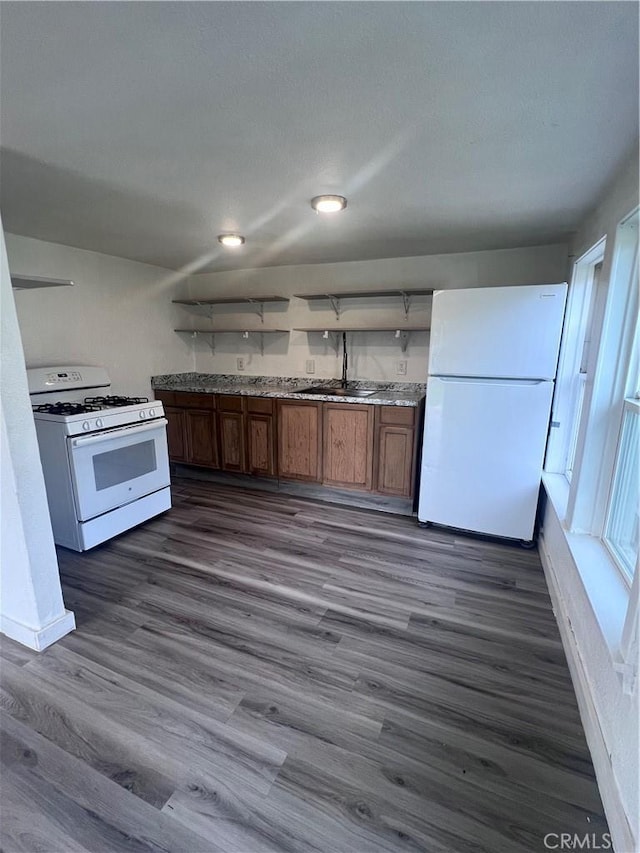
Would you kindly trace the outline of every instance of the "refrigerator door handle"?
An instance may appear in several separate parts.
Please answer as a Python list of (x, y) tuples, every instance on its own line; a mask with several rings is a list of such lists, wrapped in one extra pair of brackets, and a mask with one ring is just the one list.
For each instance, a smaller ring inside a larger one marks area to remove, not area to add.
[(527, 379), (495, 378), (497, 377), (488, 378), (453, 376), (436, 376), (429, 377), (441, 382), (465, 384), (473, 383), (478, 384), (494, 384), (526, 386), (534, 386), (548, 382), (553, 380), (541, 379)]

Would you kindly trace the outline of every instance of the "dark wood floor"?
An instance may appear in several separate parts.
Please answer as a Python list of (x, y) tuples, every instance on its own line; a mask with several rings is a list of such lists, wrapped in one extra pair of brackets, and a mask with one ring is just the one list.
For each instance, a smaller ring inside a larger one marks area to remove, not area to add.
[(417, 527), (412, 519), (181, 479), (176, 485), (172, 512), (87, 554), (59, 551), (65, 601), (76, 613), (77, 630), (39, 656), (7, 640), (2, 643), (2, 851), (222, 851), (226, 853), (402, 851), (516, 853), (543, 851), (546, 833), (603, 833), (607, 830), (564, 656), (537, 553)]

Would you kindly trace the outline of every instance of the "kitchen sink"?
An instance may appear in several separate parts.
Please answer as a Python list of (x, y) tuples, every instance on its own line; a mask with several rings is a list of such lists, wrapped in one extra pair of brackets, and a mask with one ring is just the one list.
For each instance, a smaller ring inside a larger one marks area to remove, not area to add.
[(364, 398), (376, 393), (376, 389), (354, 389), (330, 386), (312, 386), (308, 388), (300, 389), (298, 393), (339, 396), (350, 397), (359, 397)]

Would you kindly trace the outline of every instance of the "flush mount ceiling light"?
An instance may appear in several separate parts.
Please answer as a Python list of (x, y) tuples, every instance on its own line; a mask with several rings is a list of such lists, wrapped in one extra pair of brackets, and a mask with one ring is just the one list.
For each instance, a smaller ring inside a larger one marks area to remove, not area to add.
[(338, 212), (346, 208), (347, 204), (347, 200), (345, 197), (338, 195), (321, 195), (314, 197), (311, 201), (311, 205), (314, 210), (320, 213), (333, 213)]
[(220, 234), (217, 239), (220, 243), (226, 247), (230, 247), (233, 248), (241, 246), (245, 243), (245, 239), (243, 236), (234, 234)]

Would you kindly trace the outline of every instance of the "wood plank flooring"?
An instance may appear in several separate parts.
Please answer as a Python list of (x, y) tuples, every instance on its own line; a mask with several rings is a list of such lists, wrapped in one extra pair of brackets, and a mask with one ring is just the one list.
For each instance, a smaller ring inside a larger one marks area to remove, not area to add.
[(0, 643), (2, 727), (2, 851), (164, 851), (244, 853), (383, 853), (387, 851), (522, 853), (545, 850), (544, 835), (565, 832), (601, 839), (607, 828), (568, 672), (537, 553), (418, 527), (413, 519), (186, 479), (176, 481), (172, 511), (88, 553), (59, 552), (65, 602), (76, 613), (77, 630), (39, 656), (5, 639)]

